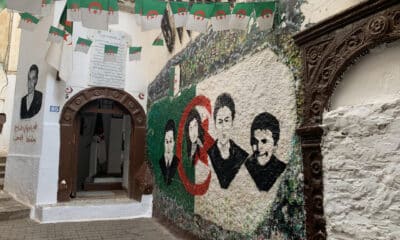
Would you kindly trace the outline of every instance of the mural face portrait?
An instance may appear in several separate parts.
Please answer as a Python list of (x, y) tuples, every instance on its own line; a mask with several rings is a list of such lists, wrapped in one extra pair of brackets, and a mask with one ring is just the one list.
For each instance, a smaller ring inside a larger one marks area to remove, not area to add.
[(196, 119), (194, 117), (189, 123), (189, 137), (192, 144), (197, 142), (199, 130), (199, 125)]
[(165, 154), (168, 155), (172, 155), (174, 151), (175, 140), (174, 139), (174, 134), (173, 130), (170, 130), (165, 133), (165, 139), (164, 144)]
[(35, 88), (38, 80), (38, 70), (36, 69), (30, 69), (30, 71), (28, 73), (28, 79), (27, 84), (28, 94), (30, 94), (34, 93)]
[(260, 165), (264, 166), (269, 160), (274, 152), (275, 148), (272, 132), (271, 131), (267, 129), (261, 130), (262, 129), (258, 129), (254, 131), (254, 135), (255, 143), (257, 143), (252, 146), (254, 152), (258, 159)]
[(29, 69), (27, 76), (27, 94), (21, 99), (20, 118), (22, 119), (26, 119), (31, 118), (37, 114), (40, 111), (42, 102), (42, 93), (39, 91), (35, 90), (35, 88), (38, 82), (39, 70), (38, 66), (34, 64)]
[(217, 137), (220, 142), (220, 143), (225, 144), (229, 141), (230, 137), (230, 131), (233, 125), (232, 112), (226, 105), (218, 110), (215, 118), (216, 120), (215, 124), (217, 133)]
[(164, 182), (167, 186), (171, 184), (176, 172), (178, 163), (178, 159), (174, 154), (175, 141), (176, 131), (175, 122), (171, 119), (169, 119), (166, 124), (164, 130), (164, 153), (161, 157), (159, 161), (159, 165)]

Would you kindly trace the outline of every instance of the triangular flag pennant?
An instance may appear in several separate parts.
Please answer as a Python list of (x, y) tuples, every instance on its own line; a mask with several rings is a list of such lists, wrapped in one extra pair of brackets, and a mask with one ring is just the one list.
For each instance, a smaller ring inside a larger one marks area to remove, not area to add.
[(250, 17), (254, 10), (254, 6), (253, 3), (237, 3), (234, 8), (232, 12), (230, 23), (230, 28), (232, 29), (247, 30)]
[(15, 10), (21, 12), (26, 12), (30, 13), (34, 15), (40, 15), (42, 10), (42, 1), (40, 0), (6, 0), (7, 4), (6, 3), (7, 8), (11, 10)]
[(135, 0), (134, 13), (134, 15), (137, 25), (140, 25), (141, 27), (141, 17), (143, 9), (143, 0)]
[(56, 16), (55, 15), (55, 19), (59, 18), (60, 28), (56, 28), (57, 32), (63, 32), (63, 39), (62, 43), (52, 42), (49, 48), (45, 58), (47, 63), (52, 67), (57, 70), (60, 78), (65, 81), (69, 81), (71, 79), (71, 75), (73, 66), (73, 45), (72, 41), (73, 23), (67, 20), (67, 5), (63, 10), (60, 17)]
[(142, 47), (130, 47), (129, 50), (129, 60), (131, 61), (140, 60), (141, 56)]
[(105, 45), (104, 52), (104, 62), (116, 62), (118, 51), (118, 46), (109, 45)]
[(6, 4), (5, 0), (0, 0), (0, 11), (6, 7)]
[(161, 27), (161, 23), (166, 7), (166, 2), (162, 2), (154, 0), (148, 0), (143, 2), (143, 12), (141, 18), (142, 30), (145, 31), (155, 29), (160, 29)]
[(61, 43), (63, 41), (65, 33), (65, 31), (60, 29), (53, 26), (51, 26), (49, 32), (49, 34), (47, 40), (48, 41), (56, 43)]
[(210, 4), (196, 3), (197, 4), (193, 4), (192, 9), (191, 7), (190, 13), (186, 26), (187, 30), (191, 30), (204, 33), (207, 31), (208, 24), (213, 12), (214, 7), (214, 3)]
[(81, 0), (80, 3), (81, 18), (82, 24), (84, 27), (97, 29), (100, 30), (108, 30), (108, 14), (109, 0)]
[(164, 46), (164, 42), (162, 38), (159, 36), (153, 41), (152, 45), (155, 46)]
[(119, 11), (118, 0), (109, 0), (108, 15), (109, 19), (108, 20), (109, 24), (118, 24), (119, 22)]
[(53, 2), (53, 0), (42, 0), (42, 5), (41, 14), (39, 15), (44, 16), (49, 16), (51, 13), (51, 5)]
[(67, 20), (70, 21), (80, 22), (81, 20), (80, 4), (81, 0), (67, 0)]
[(79, 37), (76, 44), (75, 49), (75, 51), (80, 52), (87, 54), (92, 43), (92, 41), (88, 39), (86, 39)]
[(33, 31), (37, 25), (39, 21), (39, 19), (29, 13), (20, 13), (21, 18), (20, 22), (18, 26), (19, 28), (24, 29), (29, 31)]
[(259, 29), (263, 31), (271, 29), (273, 27), (274, 17), (275, 6), (275, 2), (256, 2), (254, 3), (256, 15), (256, 20), (258, 24)]
[(230, 7), (230, 3), (226, 2), (227, 3), (222, 3), (218, 2), (220, 3), (215, 3), (214, 11), (212, 16), (211, 19), (212, 26), (215, 31), (219, 31), (228, 30), (230, 27), (230, 18), (231, 14)]
[(170, 2), (170, 4), (174, 19), (175, 23), (175, 27), (181, 27), (185, 26), (188, 19), (189, 13), (189, 2)]

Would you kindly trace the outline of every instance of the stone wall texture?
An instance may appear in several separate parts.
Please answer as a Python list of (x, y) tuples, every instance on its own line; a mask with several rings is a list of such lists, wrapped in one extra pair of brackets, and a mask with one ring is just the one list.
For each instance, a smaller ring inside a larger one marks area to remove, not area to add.
[(327, 228), (329, 239), (336, 240), (391, 240), (400, 239), (400, 98), (386, 103), (343, 107), (328, 113), (324, 116), (324, 124), (325, 134), (323, 143), (324, 169), (324, 204), (327, 223)]

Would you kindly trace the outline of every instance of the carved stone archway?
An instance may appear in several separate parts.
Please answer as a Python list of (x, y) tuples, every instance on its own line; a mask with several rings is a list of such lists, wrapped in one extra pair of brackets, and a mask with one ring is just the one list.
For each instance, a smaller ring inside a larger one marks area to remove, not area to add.
[(322, 22), (294, 36), (295, 43), (300, 47), (303, 61), (302, 96), (304, 101), (301, 118), (303, 121), (301, 127), (296, 130), (301, 138), (304, 173), (304, 185), (306, 220), (306, 231), (307, 239), (326, 239), (326, 233), (323, 204), (323, 185), (322, 158), (320, 145), (322, 138), (323, 131), (321, 127), (323, 110), (328, 108), (330, 99), (345, 70), (361, 56), (368, 54), (369, 50), (381, 44), (390, 42), (400, 39), (400, 2), (396, 0), (370, 0), (353, 7)]
[(128, 192), (128, 197), (140, 201), (143, 193), (151, 193), (152, 189), (152, 179), (148, 164), (145, 161), (146, 116), (144, 110), (134, 97), (122, 90), (104, 87), (96, 87), (83, 90), (79, 92), (66, 102), (61, 114), (60, 123), (60, 137), (61, 135), (58, 189), (57, 197), (59, 201), (66, 201), (70, 200), (70, 195), (75, 181), (74, 176), (76, 175), (77, 163), (77, 143), (79, 122), (77, 116), (79, 112), (84, 106), (93, 101), (99, 99), (107, 99), (112, 100), (120, 104), (131, 117), (132, 129), (130, 145), (130, 160), (129, 169)]

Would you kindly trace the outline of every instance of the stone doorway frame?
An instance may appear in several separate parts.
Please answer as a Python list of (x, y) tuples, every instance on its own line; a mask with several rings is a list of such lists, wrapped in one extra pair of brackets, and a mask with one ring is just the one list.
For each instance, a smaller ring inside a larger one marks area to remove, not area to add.
[(78, 155), (79, 125), (78, 113), (85, 106), (95, 100), (100, 99), (108, 99), (118, 103), (130, 114), (132, 126), (130, 145), (130, 156), (128, 186), (128, 197), (140, 201), (143, 194), (149, 194), (152, 190), (152, 179), (150, 169), (145, 159), (146, 144), (146, 115), (144, 110), (137, 100), (127, 92), (117, 89), (105, 87), (94, 87), (80, 91), (68, 100), (65, 104), (62, 111), (60, 119), (60, 149), (59, 172), (57, 198), (59, 202), (69, 201), (72, 190), (76, 180)]
[(323, 110), (329, 108), (330, 100), (336, 86), (340, 82), (342, 74), (362, 56), (368, 54), (369, 50), (381, 44), (392, 42), (400, 39), (400, 2), (396, 0), (370, 0), (352, 7), (345, 11), (331, 17), (304, 31), (299, 33), (294, 36), (295, 43), (300, 47), (303, 64), (303, 69), (301, 86), (302, 110), (300, 117), (302, 124), (296, 131), (301, 138), (301, 142), (304, 172), (304, 188), (306, 219), (306, 233), (307, 239), (322, 240), (327, 238), (324, 215), (323, 202), (323, 178), (321, 144), (323, 132), (321, 127)]

